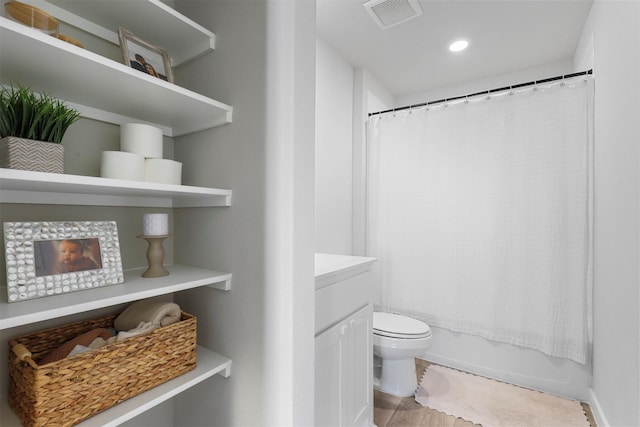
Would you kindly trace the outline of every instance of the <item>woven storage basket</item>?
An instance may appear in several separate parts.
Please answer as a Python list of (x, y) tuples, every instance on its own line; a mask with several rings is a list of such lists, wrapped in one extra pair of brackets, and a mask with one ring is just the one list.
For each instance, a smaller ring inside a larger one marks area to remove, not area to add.
[(196, 367), (196, 318), (182, 311), (181, 322), (157, 329), (150, 333), (131, 338), (41, 366), (36, 362), (63, 343), (80, 334), (96, 328), (111, 327), (116, 315), (78, 322), (10, 340), (9, 363), (10, 374), (9, 403), (26, 427), (35, 426), (60, 427), (73, 425), (127, 399), (190, 371)]

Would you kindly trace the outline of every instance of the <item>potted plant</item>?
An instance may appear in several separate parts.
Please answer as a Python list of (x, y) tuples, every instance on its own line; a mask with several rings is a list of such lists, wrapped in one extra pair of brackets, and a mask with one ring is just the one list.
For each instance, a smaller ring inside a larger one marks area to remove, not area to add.
[(79, 112), (65, 106), (63, 102), (45, 93), (37, 95), (31, 88), (19, 86), (0, 87), (0, 167), (6, 168), (57, 173), (64, 173), (64, 148), (61, 142), (64, 135), (69, 126), (79, 118)]

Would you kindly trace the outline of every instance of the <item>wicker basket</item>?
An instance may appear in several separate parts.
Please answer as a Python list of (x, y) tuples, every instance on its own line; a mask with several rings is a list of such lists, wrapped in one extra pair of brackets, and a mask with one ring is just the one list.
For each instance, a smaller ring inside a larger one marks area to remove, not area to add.
[(80, 334), (96, 328), (111, 327), (116, 315), (78, 322), (10, 340), (9, 363), (10, 374), (9, 403), (26, 427), (35, 426), (71, 426), (125, 400), (194, 369), (196, 365), (196, 318), (182, 311), (181, 322), (157, 329), (150, 333), (131, 338), (54, 362), (40, 366), (36, 362), (63, 343)]

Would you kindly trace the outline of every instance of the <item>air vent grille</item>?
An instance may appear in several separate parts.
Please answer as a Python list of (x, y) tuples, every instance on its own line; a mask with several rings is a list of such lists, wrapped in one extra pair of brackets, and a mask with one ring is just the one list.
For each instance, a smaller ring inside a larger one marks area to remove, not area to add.
[(363, 5), (374, 20), (381, 28), (386, 29), (399, 24), (416, 17), (422, 15), (422, 10), (417, 0), (369, 0)]

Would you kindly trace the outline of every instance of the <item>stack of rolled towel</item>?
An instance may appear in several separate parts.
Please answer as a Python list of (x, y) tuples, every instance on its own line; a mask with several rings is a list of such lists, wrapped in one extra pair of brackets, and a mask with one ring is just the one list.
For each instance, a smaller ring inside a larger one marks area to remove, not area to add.
[(129, 338), (148, 333), (158, 328), (170, 325), (179, 322), (181, 318), (181, 311), (179, 306), (175, 303), (159, 301), (152, 299), (148, 299), (135, 302), (126, 308), (115, 320), (112, 328), (97, 328), (79, 335), (63, 344), (45, 356), (38, 364), (42, 365), (54, 362), (71, 356)]

